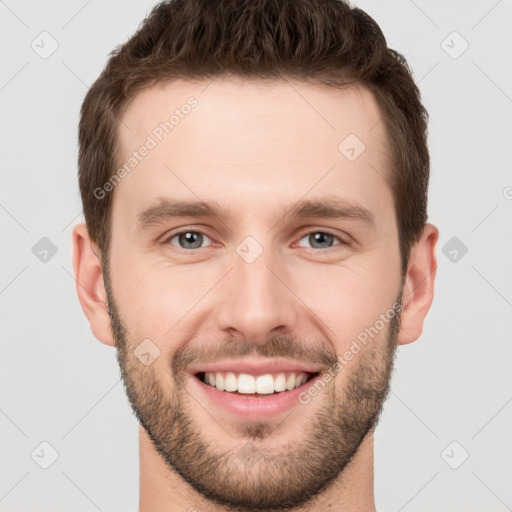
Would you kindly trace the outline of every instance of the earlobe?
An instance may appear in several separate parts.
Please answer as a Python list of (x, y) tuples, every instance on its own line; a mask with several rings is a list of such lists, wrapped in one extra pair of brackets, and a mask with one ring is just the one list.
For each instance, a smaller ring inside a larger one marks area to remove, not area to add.
[(427, 223), (420, 238), (411, 249), (407, 273), (405, 280), (402, 301), (401, 325), (397, 343), (404, 345), (410, 343), (418, 339), (422, 333), (424, 320), (432, 303), (434, 291), (434, 284), (437, 267), (436, 245), (439, 237), (439, 230), (431, 224)]
[(73, 266), (75, 277), (77, 294), (83, 311), (89, 322), (94, 336), (100, 341), (108, 345), (115, 346), (107, 305), (107, 298), (104, 283), (99, 251), (91, 239), (86, 225), (82, 223), (75, 226), (72, 234), (73, 254)]

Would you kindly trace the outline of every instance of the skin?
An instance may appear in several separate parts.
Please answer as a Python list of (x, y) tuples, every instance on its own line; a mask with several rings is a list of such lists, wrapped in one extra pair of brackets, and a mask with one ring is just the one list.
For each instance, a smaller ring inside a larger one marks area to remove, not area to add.
[[(83, 223), (73, 229), (74, 265), (79, 300), (97, 339), (116, 348), (128, 397), (141, 424), (140, 431), (140, 512), (256, 510), (339, 511), (375, 511), (373, 488), (373, 432), (388, 391), (396, 347), (418, 339), (433, 298), (438, 230), (428, 223), (411, 251), (407, 272), (402, 282), (397, 226), (391, 189), (385, 179), (387, 140), (375, 98), (367, 89), (353, 86), (342, 91), (296, 81), (250, 82), (230, 78), (209, 83), (180, 81), (156, 85), (137, 94), (125, 113), (118, 133), (125, 158), (144, 143), (148, 134), (192, 95), (199, 103), (113, 190), (112, 235), (108, 274), (101, 264), (101, 255)], [(195, 388), (186, 372), (189, 364), (248, 357), (279, 357), (321, 363), (323, 373), (346, 353), (354, 339), (401, 299), (402, 311), (375, 334), (310, 403), (296, 406), (277, 420), (242, 421), (220, 410)], [(185, 200), (216, 201), (232, 212), (224, 218), (173, 218), (140, 230), (136, 216), (163, 197)], [(298, 200), (343, 198), (359, 204), (374, 214), (375, 226), (355, 218), (296, 218), (282, 213)], [(367, 146), (357, 160), (349, 161), (337, 147), (352, 132)], [(134, 350), (147, 337), (158, 347), (160, 355), (147, 367), (134, 356)], [(247, 236), (253, 237), (264, 251), (249, 264), (235, 250)], [(194, 250), (175, 234), (179, 231), (205, 233)], [(250, 468), (237, 457), (244, 448), (255, 450), (261, 460)], [(310, 235), (319, 232), (335, 235), (317, 243)]]

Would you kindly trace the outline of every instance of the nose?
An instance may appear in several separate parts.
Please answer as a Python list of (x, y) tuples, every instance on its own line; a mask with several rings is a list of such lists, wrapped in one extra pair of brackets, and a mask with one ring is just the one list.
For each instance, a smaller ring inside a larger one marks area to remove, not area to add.
[(231, 337), (242, 338), (248, 343), (263, 344), (271, 338), (278, 335), (283, 336), (295, 331), (299, 312), (299, 301), (288, 287), (288, 273), (280, 262), (271, 255), (271, 251), (264, 251), (258, 258), (250, 263), (235, 254), (233, 260), (233, 268), (226, 277), (223, 296), (220, 302), (217, 316), (218, 328)]

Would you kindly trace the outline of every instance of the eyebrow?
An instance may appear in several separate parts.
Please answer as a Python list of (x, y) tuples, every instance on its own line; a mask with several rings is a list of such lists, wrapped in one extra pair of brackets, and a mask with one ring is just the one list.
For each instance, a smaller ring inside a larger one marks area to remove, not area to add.
[[(140, 231), (176, 218), (216, 218), (225, 219), (232, 216), (230, 210), (217, 202), (190, 201), (176, 200), (165, 197), (159, 197), (157, 203), (143, 210), (137, 215), (136, 224)], [(363, 222), (373, 229), (377, 228), (374, 214), (369, 210), (355, 201), (341, 198), (326, 198), (311, 200), (301, 200), (293, 204), (284, 206), (281, 211), (281, 218), (292, 216), (299, 219), (307, 218), (332, 219), (344, 218)]]

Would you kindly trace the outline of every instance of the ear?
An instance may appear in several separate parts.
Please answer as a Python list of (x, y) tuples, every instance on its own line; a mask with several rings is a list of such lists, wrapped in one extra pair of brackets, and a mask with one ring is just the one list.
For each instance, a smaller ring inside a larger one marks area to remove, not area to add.
[(420, 238), (411, 249), (407, 272), (405, 279), (402, 300), (401, 325), (397, 343), (403, 345), (413, 342), (419, 338), (423, 329), (423, 323), (432, 303), (434, 292), (434, 283), (437, 267), (436, 246), (439, 236), (439, 230), (431, 224), (427, 223), (424, 228)]
[(105, 289), (99, 250), (90, 237), (86, 224), (82, 223), (74, 227), (72, 235), (73, 251), (73, 265), (75, 277), (77, 294), (83, 311), (89, 322), (93, 333), (96, 338), (107, 345), (115, 346), (115, 342), (111, 328), (110, 319), (108, 315), (107, 297)]

